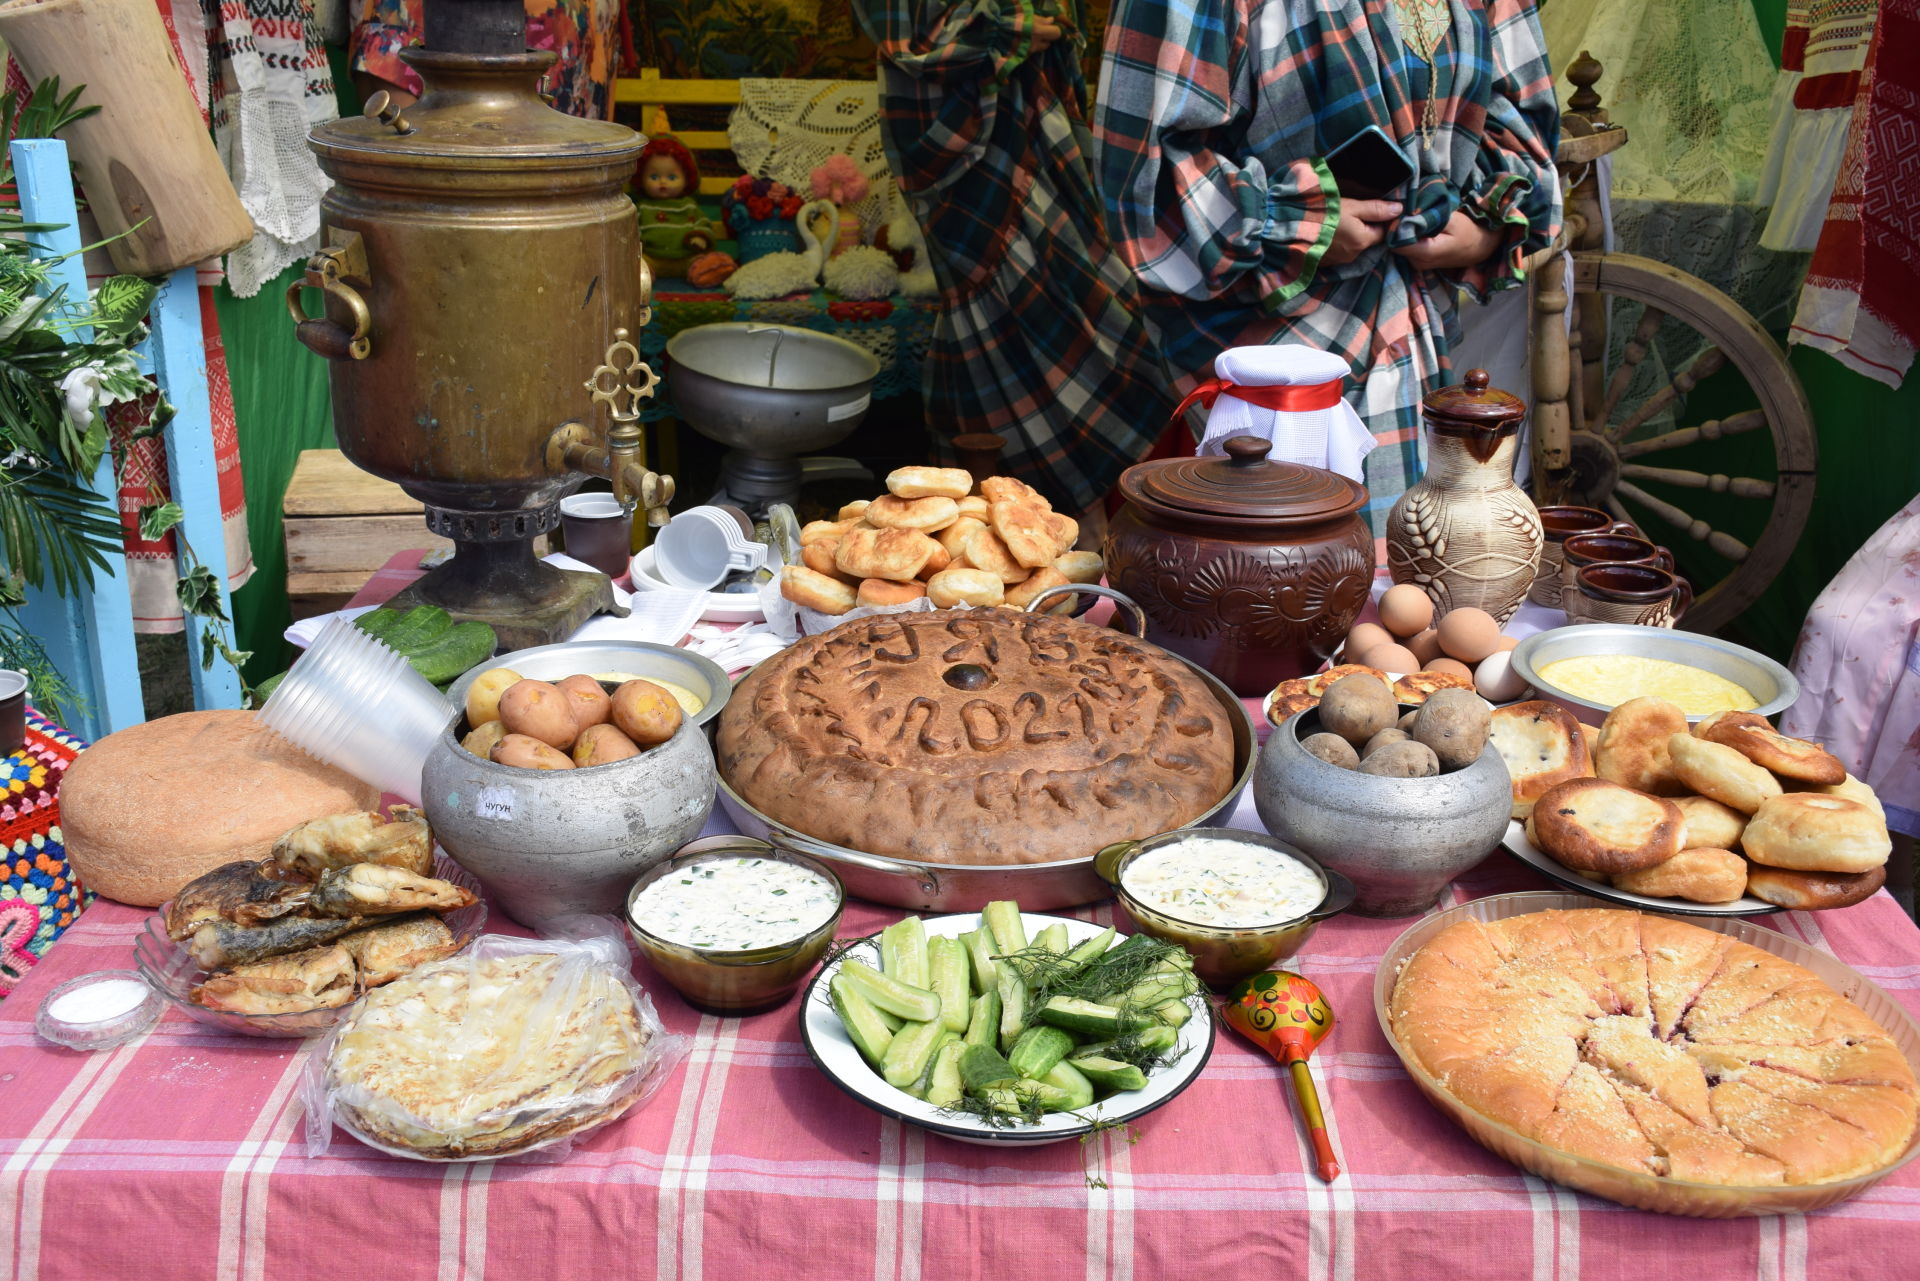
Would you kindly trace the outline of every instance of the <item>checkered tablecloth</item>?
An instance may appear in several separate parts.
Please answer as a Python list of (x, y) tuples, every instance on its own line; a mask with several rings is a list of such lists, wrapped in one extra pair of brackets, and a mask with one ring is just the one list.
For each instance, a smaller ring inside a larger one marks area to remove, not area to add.
[[(1706, 1222), (1637, 1213), (1527, 1177), (1475, 1145), (1415, 1093), (1376, 1025), (1369, 992), (1377, 959), (1410, 920), (1333, 919), (1293, 963), (1327, 991), (1339, 1024), (1312, 1064), (1344, 1175), (1330, 1187), (1315, 1177), (1280, 1070), (1227, 1032), (1195, 1085), (1127, 1132), (1021, 1151), (963, 1146), (881, 1117), (833, 1087), (814, 1067), (799, 1040), (796, 1005), (738, 1021), (695, 1014), (640, 962), (636, 966), (668, 1025), (695, 1037), (693, 1053), (649, 1106), (583, 1139), (565, 1160), (438, 1166), (383, 1157), (339, 1133), (327, 1157), (308, 1159), (301, 1132), (299, 1043), (236, 1039), (173, 1013), (138, 1043), (89, 1057), (36, 1040), (31, 1019), (45, 991), (80, 972), (125, 965), (145, 913), (101, 900), (0, 1009), (0, 1281), (44, 1277), (289, 1281), (473, 1281), (506, 1277), (881, 1281), (1257, 1278), (1556, 1281), (1668, 1277), (1893, 1281), (1920, 1266), (1920, 1162), (1855, 1201), (1814, 1216)], [(1920, 1012), (1920, 934), (1885, 893), (1840, 913), (1779, 915), (1766, 923), (1834, 952)], [(1502, 853), (1451, 889), (1447, 900), (1550, 885)], [(865, 935), (900, 913), (852, 904), (841, 932)], [(1244, 803), (1235, 824), (1258, 823)]]

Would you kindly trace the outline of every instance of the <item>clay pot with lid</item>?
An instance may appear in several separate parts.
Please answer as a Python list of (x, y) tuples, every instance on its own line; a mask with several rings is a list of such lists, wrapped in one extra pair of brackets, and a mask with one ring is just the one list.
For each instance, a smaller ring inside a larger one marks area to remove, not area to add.
[(1224, 441), (1226, 455), (1148, 461), (1127, 469), (1119, 483), (1126, 505), (1110, 525), (1105, 545), (1108, 582), (1144, 607), (1150, 640), (1200, 665), (1241, 695), (1262, 695), (1280, 681), (1312, 670), (1336, 648), (1367, 601), (1375, 566), (1372, 537), (1358, 512), (1368, 499), (1365, 487), (1324, 469), (1268, 459), (1271, 442), (1249, 434)]
[(1430, 447), (1427, 474), (1395, 503), (1386, 526), (1389, 571), (1395, 583), (1416, 583), (1433, 599), (1436, 615), (1460, 607), (1478, 607), (1503, 624), (1512, 617), (1534, 581), (1545, 539), (1538, 510), (1514, 480), (1514, 461), (1526, 405), (1510, 393), (1490, 387), (1486, 371), (1470, 370), (1465, 384), (1437, 389), (1422, 400)]

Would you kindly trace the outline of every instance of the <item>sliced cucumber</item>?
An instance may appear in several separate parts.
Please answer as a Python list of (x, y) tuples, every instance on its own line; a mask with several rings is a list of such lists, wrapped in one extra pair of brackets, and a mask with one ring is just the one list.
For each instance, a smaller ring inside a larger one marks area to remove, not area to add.
[(987, 904), (982, 912), (983, 923), (992, 935), (995, 955), (1004, 956), (1025, 950), (1028, 945), (1020, 909), (1016, 901), (994, 901)]
[(978, 1045), (966, 1045), (961, 1054), (958, 1066), (966, 1091), (979, 1095), (993, 1089), (1008, 1087), (1020, 1079), (1019, 1075), (999, 1052), (991, 1047)]
[(1101, 1057), (1076, 1054), (1067, 1061), (1086, 1079), (1097, 1087), (1112, 1092), (1135, 1090), (1145, 1088), (1146, 1076), (1139, 1068), (1131, 1064)]
[(882, 1075), (889, 1084), (904, 1090), (914, 1085), (925, 1073), (934, 1051), (947, 1029), (936, 1020), (908, 1024), (895, 1034), (886, 1051), (881, 1068)]
[(919, 917), (909, 916), (887, 927), (880, 936), (882, 971), (887, 975), (909, 986), (931, 990), (927, 941), (923, 923)]
[(960, 1057), (967, 1045), (959, 1040), (943, 1043), (936, 1052), (924, 1094), (925, 1101), (936, 1107), (949, 1108), (958, 1104), (964, 1096), (964, 1087), (959, 1066)]
[(1091, 1080), (1073, 1065), (1063, 1059), (1055, 1064), (1042, 1079), (1042, 1083), (1058, 1091), (1066, 1097), (1061, 1105), (1047, 1104), (1049, 1111), (1072, 1111), (1091, 1106), (1095, 1098), (1095, 1090)]
[(1034, 1013), (1037, 1020), (1063, 1028), (1082, 1036), (1112, 1038), (1151, 1024), (1151, 1017), (1139, 1015), (1110, 1006), (1069, 997), (1052, 997)]
[(975, 1044), (998, 1048), (1001, 1011), (1001, 998), (996, 990), (988, 990), (973, 1000), (968, 1028), (964, 1039), (969, 1044)]
[(969, 966), (964, 946), (957, 938), (935, 937), (927, 941), (930, 987), (940, 998), (942, 1005), (940, 1020), (948, 1028), (957, 1034), (965, 1031), (969, 1021)]
[(999, 1024), (999, 1045), (1009, 1050), (1027, 1025), (1027, 1002), (1028, 992), (1025, 980), (1014, 966), (1004, 963), (998, 970), (997, 989), (1001, 1005)]
[(1065, 1058), (1074, 1047), (1074, 1040), (1068, 1033), (1057, 1027), (1041, 1025), (1027, 1028), (1020, 1036), (1007, 1056), (1009, 1063), (1021, 1076), (1034, 1080), (1043, 1080), (1052, 1067)]
[(941, 1052), (948, 1046), (961, 1044), (959, 1035), (946, 1028), (942, 1027), (941, 1035), (936, 1041), (932, 1052), (928, 1058), (926, 1067), (918, 1081), (908, 1091), (917, 1097), (925, 1099)]
[(973, 986), (980, 992), (993, 992), (996, 986), (996, 963), (994, 959), (994, 945), (990, 931), (984, 928), (962, 934), (959, 938), (967, 952), (971, 968)]
[(873, 969), (859, 960), (850, 958), (843, 962), (836, 978), (843, 976), (863, 996), (875, 1006), (911, 1022), (937, 1021), (940, 1013), (940, 998), (931, 991), (902, 983)]
[(847, 980), (844, 971), (835, 975), (829, 986), (830, 999), (852, 1042), (871, 1066), (880, 1069), (894, 1033), (886, 1026), (881, 1013)]
[(1116, 931), (1109, 926), (1099, 934), (1074, 947), (1068, 952), (1064, 963), (1053, 970), (1057, 978), (1063, 978), (1080, 972), (1106, 953), (1116, 937)]
[(1033, 940), (1033, 946), (1040, 948), (1058, 955), (1064, 955), (1069, 951), (1067, 930), (1064, 923), (1056, 922), (1043, 929)]
[(1161, 1002), (1153, 1007), (1152, 1012), (1160, 1022), (1173, 1028), (1183, 1027), (1193, 1017), (1191, 1008), (1186, 1000), (1177, 998)]

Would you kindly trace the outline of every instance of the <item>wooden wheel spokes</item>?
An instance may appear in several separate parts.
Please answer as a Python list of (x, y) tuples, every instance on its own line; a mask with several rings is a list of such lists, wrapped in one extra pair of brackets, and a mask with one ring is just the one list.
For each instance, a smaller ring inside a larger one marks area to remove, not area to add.
[(1688, 470), (1661, 468), (1635, 464), (1625, 464), (1620, 467), (1620, 476), (1672, 485), (1678, 487), (1707, 490), (1714, 493), (1728, 493), (1737, 498), (1771, 500), (1775, 492), (1775, 483), (1766, 480), (1715, 473), (1709, 474)]
[(1717, 346), (1708, 346), (1701, 351), (1664, 387), (1652, 395), (1619, 425), (1606, 427), (1605, 434), (1612, 441), (1623, 441), (1661, 412), (1690, 393), (1700, 381), (1721, 369), (1728, 362), (1725, 352)]
[(1653, 437), (1622, 442), (1617, 447), (1618, 458), (1626, 459), (1724, 437), (1766, 428), (1768, 423), (1765, 410), (1755, 409)]
[(1612, 420), (1621, 400), (1628, 390), (1639, 367), (1651, 348), (1652, 340), (1666, 317), (1665, 312), (1646, 304), (1634, 333), (1625, 343), (1621, 360), (1609, 379), (1604, 401), (1590, 428), (1603, 433), (1605, 425)]
[[(1695, 541), (1703, 541), (1716, 553), (1737, 563), (1746, 561), (1751, 551), (1747, 544), (1732, 536), (1715, 530), (1703, 520), (1696, 519), (1677, 506), (1654, 497), (1623, 478), (1615, 486), (1614, 493), (1617, 497), (1630, 500), (1682, 530)], [(1620, 505), (1611, 499), (1609, 505), (1617, 511)], [(1688, 475), (1697, 473), (1671, 473), (1677, 475)], [(1768, 486), (1770, 498), (1772, 486)]]

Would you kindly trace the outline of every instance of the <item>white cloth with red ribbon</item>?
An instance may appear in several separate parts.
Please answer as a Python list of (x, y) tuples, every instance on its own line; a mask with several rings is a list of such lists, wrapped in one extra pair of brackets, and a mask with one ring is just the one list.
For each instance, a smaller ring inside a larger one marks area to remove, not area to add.
[(1362, 460), (1376, 441), (1343, 395), (1350, 370), (1342, 357), (1301, 345), (1231, 347), (1215, 358), (1213, 379), (1201, 383), (1187, 399), (1211, 406), (1197, 452), (1202, 455), (1224, 453), (1224, 440), (1236, 435), (1254, 435), (1273, 442), (1268, 457), (1329, 470), (1363, 483)]

